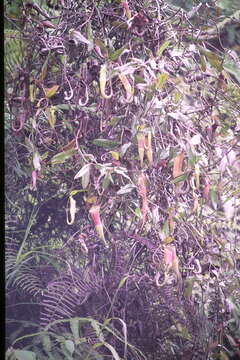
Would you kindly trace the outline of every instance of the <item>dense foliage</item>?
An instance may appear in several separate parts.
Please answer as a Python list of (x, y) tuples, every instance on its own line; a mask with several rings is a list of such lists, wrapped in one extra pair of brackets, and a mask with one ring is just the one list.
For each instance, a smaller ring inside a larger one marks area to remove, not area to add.
[(229, 359), (240, 355), (240, 243), (239, 239), (240, 119), (240, 10), (238, 1), (174, 1), (150, 0), (22, 1), (5, 1), (5, 139), (6, 287), (7, 309), (6, 332), (6, 359)]

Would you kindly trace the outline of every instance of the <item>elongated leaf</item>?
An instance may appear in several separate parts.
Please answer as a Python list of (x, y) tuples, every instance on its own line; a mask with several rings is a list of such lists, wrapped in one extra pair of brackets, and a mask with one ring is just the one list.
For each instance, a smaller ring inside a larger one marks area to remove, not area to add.
[(42, 81), (44, 80), (47, 74), (48, 63), (49, 57), (47, 57), (42, 67), (40, 75), (39, 80)]
[(176, 326), (178, 331), (178, 336), (179, 336), (185, 339), (190, 340), (192, 339), (191, 335), (189, 333), (187, 328), (178, 323)]
[(218, 206), (219, 201), (218, 196), (217, 190), (213, 188), (211, 188), (210, 191), (210, 197), (213, 208), (216, 210)]
[(90, 171), (91, 164), (85, 164), (78, 172), (74, 177), (74, 181), (75, 180), (83, 176)]
[(124, 54), (122, 53), (126, 51), (127, 53), (128, 49), (127, 51), (126, 49), (128, 45), (126, 45), (124, 46), (119, 49), (115, 50), (115, 51), (110, 53), (109, 58), (110, 60), (114, 61), (118, 59), (120, 55)]
[(167, 73), (161, 73), (163, 74), (159, 74), (157, 75), (156, 84), (156, 88), (159, 89), (163, 89), (165, 84), (166, 84), (167, 80), (169, 76)]
[(72, 355), (75, 349), (75, 346), (73, 341), (71, 340), (65, 340), (65, 343), (64, 344), (67, 350), (70, 354), (71, 355)]
[(165, 41), (159, 48), (160, 49), (158, 49), (156, 54), (158, 55), (156, 56), (161, 56), (164, 50), (168, 48), (170, 44), (170, 41)]
[(123, 195), (129, 193), (134, 189), (136, 188), (136, 186), (132, 184), (128, 184), (122, 187), (117, 191), (117, 195)]
[(201, 135), (199, 134), (194, 135), (190, 140), (189, 143), (192, 145), (199, 145), (201, 142)]
[(36, 354), (34, 352), (25, 350), (15, 350), (14, 353), (16, 360), (36, 360)]
[(120, 175), (121, 175), (127, 179), (131, 182), (131, 181), (130, 177), (126, 174), (127, 170), (126, 168), (122, 167), (115, 167), (114, 170), (114, 172)]
[(95, 139), (94, 141), (93, 139), (93, 144), (100, 147), (107, 148), (114, 148), (120, 145), (121, 145), (121, 143), (116, 141), (105, 139)]
[(92, 46), (92, 42), (90, 41), (78, 31), (73, 29), (70, 29), (69, 32), (70, 38), (71, 38), (77, 42), (78, 43), (82, 43), (86, 44), (90, 46)]
[(184, 181), (188, 178), (189, 174), (189, 172), (187, 172), (183, 174), (179, 176), (178, 176), (171, 181), (172, 184), (176, 184), (180, 182)]
[(53, 156), (53, 158), (51, 160), (51, 164), (53, 165), (60, 164), (64, 163), (64, 162), (72, 157), (76, 152), (76, 150), (75, 149), (71, 149), (63, 152), (61, 152)]
[(200, 63), (201, 69), (204, 73), (206, 70), (206, 63), (205, 59), (203, 55), (200, 55)]
[(76, 344), (77, 342), (78, 344), (79, 338), (79, 319), (75, 318), (72, 318), (70, 321), (70, 327)]
[(123, 277), (120, 282), (117, 289), (119, 290), (125, 283), (126, 281), (129, 277), (129, 275), (127, 275)]
[(199, 47), (200, 53), (204, 55), (207, 59), (210, 64), (216, 69), (220, 72), (223, 70), (223, 65), (222, 58), (215, 53), (211, 51), (207, 50), (204, 48), (203, 47)]
[(138, 206), (134, 211), (134, 214), (139, 218), (141, 218), (142, 217), (141, 210)]
[(99, 39), (95, 39), (95, 43), (98, 48), (99, 46), (100, 51), (104, 54), (102, 55), (100, 56), (106, 56), (107, 58), (108, 54), (108, 49), (104, 43)]
[(129, 143), (123, 144), (121, 147), (120, 152), (120, 156), (123, 157), (127, 151), (128, 149), (132, 144), (130, 141)]
[(95, 196), (91, 196), (87, 197), (84, 197), (84, 201), (89, 204), (96, 204), (97, 202), (97, 197)]
[(45, 334), (42, 337), (42, 341), (44, 349), (46, 352), (50, 352), (52, 348), (51, 340), (50, 339), (49, 335)]
[(71, 195), (69, 198), (69, 206), (70, 220), (68, 217), (68, 212), (67, 215), (67, 221), (68, 225), (72, 225), (73, 224), (75, 220), (76, 208), (76, 201)]
[(49, 88), (44, 88), (44, 92), (46, 97), (49, 98), (50, 98), (55, 95), (59, 88), (59, 85), (54, 85), (53, 87)]
[(114, 359), (117, 360), (121, 360), (117, 352), (113, 346), (106, 342), (104, 342), (104, 346), (108, 348), (111, 352)]
[(226, 71), (235, 77), (239, 84), (240, 84), (240, 68), (237, 64), (231, 63), (227, 63), (223, 65), (224, 70)]
[[(127, 348), (127, 326), (125, 322), (120, 318), (116, 318), (121, 322), (122, 325), (124, 338), (124, 358), (126, 358)], [(124, 277), (121, 281), (126, 278)]]
[(87, 172), (85, 172), (85, 173), (82, 177), (82, 188), (85, 189), (88, 187), (90, 179), (90, 170), (91, 168), (89, 167)]
[(112, 179), (110, 175), (111, 174), (106, 174), (103, 179), (102, 186), (103, 190), (106, 190), (108, 187)]
[(92, 29), (91, 23), (92, 22), (88, 21), (87, 26), (87, 32), (88, 40), (90, 44), (88, 44), (88, 51), (89, 51), (93, 50), (94, 46), (93, 30)]
[(56, 117), (55, 114), (56, 108), (53, 106), (51, 106), (46, 109), (49, 125), (50, 123), (50, 127), (54, 129), (56, 121)]
[(184, 295), (188, 298), (190, 298), (192, 295), (193, 288), (195, 281), (195, 279), (193, 278), (189, 278), (191, 279), (187, 279), (185, 286)]
[(118, 161), (119, 159), (119, 153), (115, 151), (111, 151), (111, 154), (113, 159)]

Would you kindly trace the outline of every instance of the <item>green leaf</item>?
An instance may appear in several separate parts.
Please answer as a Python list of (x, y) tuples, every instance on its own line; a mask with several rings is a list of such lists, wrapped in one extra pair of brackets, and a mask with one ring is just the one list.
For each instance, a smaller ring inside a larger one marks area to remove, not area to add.
[(71, 340), (65, 340), (65, 344), (64, 344), (68, 352), (72, 355), (75, 349), (75, 346), (73, 341)]
[(104, 177), (102, 184), (103, 190), (106, 190), (108, 187), (111, 181), (111, 176), (108, 174), (107, 173)]
[(125, 49), (126, 51), (127, 45), (124, 46), (117, 50), (110, 53), (109, 55), (109, 59), (113, 61), (117, 60), (119, 57), (124, 51)]
[(161, 73), (163, 74), (159, 74), (157, 75), (156, 84), (156, 88), (159, 89), (163, 89), (164, 85), (165, 85), (167, 80), (169, 76), (167, 73)]
[(141, 76), (137, 74), (134, 74), (135, 85), (136, 84), (144, 84), (145, 83), (145, 79)]
[(100, 147), (107, 148), (114, 148), (122, 144), (119, 142), (106, 139), (95, 139), (94, 141), (93, 139), (93, 144)]
[(238, 82), (240, 83), (240, 67), (233, 63), (227, 63), (223, 65), (224, 70), (226, 71), (235, 77)]
[(53, 156), (51, 160), (51, 164), (53, 165), (60, 164), (64, 163), (64, 162), (72, 157), (76, 152), (76, 150), (75, 149), (71, 149), (63, 152), (61, 152)]
[(114, 359), (117, 360), (121, 360), (117, 352), (113, 346), (106, 342), (102, 343), (104, 344), (104, 346), (108, 348), (112, 354)]
[(167, 220), (163, 225), (162, 228), (162, 232), (167, 236), (169, 236), (170, 232), (169, 228), (169, 224)]
[(132, 144), (130, 141), (129, 143), (123, 144), (120, 149), (120, 156), (123, 157), (128, 149)]
[(50, 352), (52, 347), (51, 345), (51, 341), (49, 335), (43, 335), (42, 338), (43, 347), (46, 352)]
[(114, 126), (118, 124), (121, 119), (122, 121), (123, 117), (124, 116), (115, 116), (111, 117), (111, 120), (109, 121), (109, 125)]
[(85, 190), (73, 190), (70, 192), (70, 196), (73, 196), (80, 192), (83, 192)]
[(79, 319), (75, 318), (72, 318), (70, 321), (70, 327), (76, 344), (80, 343), (79, 342)]
[(170, 43), (170, 41), (165, 41), (159, 48), (156, 53), (157, 56), (160, 57), (162, 55), (163, 51), (169, 47)]
[(91, 170), (90, 165), (84, 175), (82, 175), (82, 188), (85, 189), (87, 188), (89, 183), (90, 177), (90, 168)]
[(119, 152), (113, 151), (111, 151), (111, 154), (113, 159), (118, 161), (120, 156), (119, 157)]
[(91, 106), (85, 106), (74, 104), (57, 104), (59, 105), (55, 105), (57, 111), (58, 110), (79, 110), (92, 113), (96, 113), (96, 105), (94, 104)]
[(123, 277), (120, 282), (117, 288), (118, 290), (124, 285), (126, 281), (129, 277), (129, 275), (127, 275)]
[(221, 57), (215, 53), (211, 51), (209, 51), (202, 47), (199, 47), (199, 49), (200, 53), (204, 55), (212, 66), (220, 72), (223, 70), (223, 62)]
[(127, 179), (131, 182), (131, 181), (130, 177), (125, 173), (127, 173), (127, 169), (123, 167), (114, 167), (114, 172), (126, 178)]
[(134, 189), (137, 187), (133, 184), (128, 184), (122, 187), (117, 191), (117, 195), (122, 195), (128, 193), (129, 193)]
[(212, 205), (215, 210), (217, 209), (219, 200), (218, 199), (218, 194), (216, 190), (217, 189), (211, 188), (210, 191), (210, 197)]
[(103, 56), (107, 56), (108, 54), (108, 50), (104, 43), (99, 39), (97, 39), (96, 38), (95, 43), (101, 50), (103, 54)]
[(48, 155), (48, 151), (47, 151), (41, 155), (41, 160), (43, 160), (47, 159)]
[(192, 337), (189, 333), (187, 328), (186, 327), (181, 325), (182, 324), (178, 324), (176, 325), (178, 332), (178, 336), (179, 336), (187, 340), (191, 340), (192, 338)]
[(77, 179), (81, 177), (82, 179), (82, 185), (83, 189), (86, 189), (89, 183), (90, 177), (91, 164), (87, 164), (83, 166), (80, 170), (75, 176), (74, 179)]
[(42, 67), (40, 75), (39, 80), (42, 81), (44, 80), (47, 74), (48, 63), (49, 57), (48, 55)]
[(43, 88), (45, 95), (48, 98), (50, 98), (55, 95), (59, 88), (59, 85), (55, 85), (50, 88)]
[(86, 175), (86, 174), (90, 172), (91, 164), (85, 164), (78, 172), (75, 176), (74, 179), (75, 180)]
[(50, 125), (51, 128), (54, 129), (56, 121), (56, 118), (55, 113), (56, 109), (55, 106), (51, 106), (47, 108), (46, 111), (48, 119), (48, 121)]
[(15, 357), (16, 355), (16, 360), (36, 360), (36, 354), (34, 352), (25, 350), (15, 350), (14, 353)]
[(137, 207), (134, 212), (135, 214), (138, 218), (141, 218), (142, 214), (141, 213), (141, 209), (138, 207)]
[(91, 23), (92, 22), (88, 21), (87, 26), (87, 32), (88, 42), (89, 40), (90, 44), (88, 44), (88, 51), (90, 51), (94, 49), (94, 44), (93, 33), (91, 25)]
[(25, 138), (25, 144), (29, 152), (34, 152), (34, 146), (32, 142), (26, 137)]
[(70, 29), (69, 32), (70, 38), (74, 40), (78, 43), (83, 43), (88, 45), (89, 46), (93, 45), (92, 44), (92, 42), (90, 41), (83, 35), (78, 31), (74, 29)]
[(172, 184), (174, 184), (184, 181), (188, 178), (189, 174), (189, 172), (183, 174), (179, 176), (178, 176), (172, 180), (171, 181)]
[(186, 286), (184, 290), (184, 295), (188, 298), (190, 298), (192, 296), (192, 292), (195, 281), (195, 279), (193, 278), (189, 279), (186, 280), (186, 285), (184, 286)]
[(217, 2), (217, 6), (223, 9), (228, 11), (231, 10), (231, 11), (236, 10), (240, 10), (240, 5), (239, 0), (218, 0)]
[(206, 70), (206, 63), (205, 59), (203, 55), (200, 55), (200, 63), (201, 69), (204, 73)]
[(188, 165), (192, 167), (194, 167), (198, 162), (201, 158), (200, 156), (196, 155), (196, 154), (193, 148), (190, 147), (190, 148), (187, 155), (188, 155)]

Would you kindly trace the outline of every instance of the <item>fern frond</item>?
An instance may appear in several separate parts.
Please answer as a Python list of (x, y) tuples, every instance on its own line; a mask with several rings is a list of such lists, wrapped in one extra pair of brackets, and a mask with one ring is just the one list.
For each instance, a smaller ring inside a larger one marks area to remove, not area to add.
[(30, 254), (23, 260), (17, 262), (17, 258), (20, 246), (14, 241), (11, 242), (6, 244), (6, 258), (5, 262), (6, 266), (6, 289), (11, 289), (9, 288), (15, 287), (21, 290), (25, 293), (35, 296), (41, 292), (44, 288), (41, 278), (37, 271), (35, 267), (33, 267), (31, 263), (35, 258)]
[(71, 273), (63, 273), (56, 279), (49, 283), (45, 292), (42, 303), (43, 307), (40, 318), (41, 320), (41, 326), (44, 327), (56, 320), (62, 319), (64, 317), (69, 317), (73, 316), (77, 306), (82, 305), (86, 302), (90, 295), (97, 292), (102, 287), (100, 279), (96, 277), (93, 273), (87, 273), (83, 271), (75, 270), (71, 270)]

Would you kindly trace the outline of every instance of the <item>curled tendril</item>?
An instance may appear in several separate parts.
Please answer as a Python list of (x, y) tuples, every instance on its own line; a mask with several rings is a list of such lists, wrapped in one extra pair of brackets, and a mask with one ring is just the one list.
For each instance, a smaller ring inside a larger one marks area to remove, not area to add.
[(85, 90), (85, 94), (84, 96), (85, 100), (83, 101), (81, 101), (81, 98), (79, 98), (78, 103), (80, 106), (86, 106), (89, 100), (88, 89), (87, 85), (83, 82), (82, 82), (84, 85)]
[(64, 99), (67, 101), (71, 100), (74, 94), (73, 90), (69, 81), (67, 77), (66, 80), (69, 86), (70, 90), (70, 94), (69, 96), (65, 90), (64, 92)]

